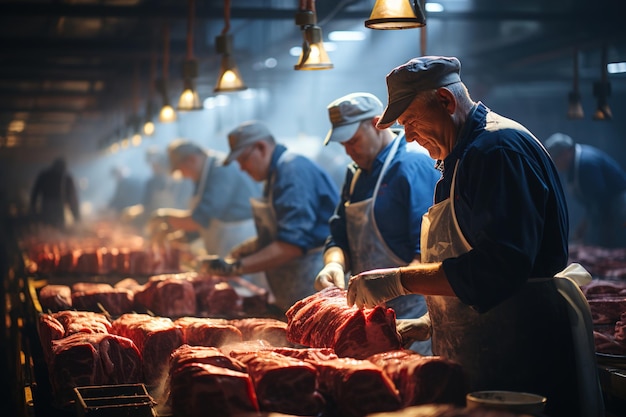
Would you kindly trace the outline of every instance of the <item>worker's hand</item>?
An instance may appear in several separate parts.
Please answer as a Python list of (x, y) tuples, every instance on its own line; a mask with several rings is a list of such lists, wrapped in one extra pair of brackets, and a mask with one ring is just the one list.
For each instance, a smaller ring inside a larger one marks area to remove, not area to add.
[(396, 328), (401, 337), (403, 347), (407, 347), (416, 341), (424, 341), (430, 339), (431, 335), (431, 321), (428, 313), (427, 313), (421, 317), (413, 319), (396, 319)]
[(342, 265), (337, 262), (330, 262), (324, 266), (324, 267), (318, 274), (315, 279), (314, 286), (317, 291), (320, 291), (328, 287), (335, 286), (344, 289), (345, 287), (345, 273)]
[(356, 305), (359, 309), (364, 308), (372, 308), (389, 300), (410, 293), (403, 286), (401, 282), (401, 273), (399, 268), (390, 268), (386, 269), (379, 269), (368, 271), (362, 273), (351, 277), (348, 286), (347, 301), (349, 306)]
[(258, 242), (257, 237), (253, 237), (232, 248), (230, 252), (227, 256), (227, 258), (231, 258), (238, 259), (249, 255), (258, 251)]
[(233, 276), (242, 274), (242, 265), (240, 259), (234, 259), (228, 258), (226, 259), (218, 257), (208, 257), (202, 260), (200, 268), (202, 272), (214, 275), (227, 276)]
[(160, 216), (155, 213), (150, 218), (147, 222), (145, 228), (145, 233), (152, 241), (157, 242), (164, 242), (167, 238), (167, 234), (171, 232), (171, 229), (167, 221), (167, 218)]

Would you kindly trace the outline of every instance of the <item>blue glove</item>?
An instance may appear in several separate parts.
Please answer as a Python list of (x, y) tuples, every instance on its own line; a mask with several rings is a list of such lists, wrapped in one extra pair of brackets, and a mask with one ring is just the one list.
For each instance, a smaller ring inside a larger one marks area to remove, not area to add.
[(232, 276), (241, 275), (243, 268), (240, 259), (225, 259), (216, 257), (214, 258), (206, 259), (202, 261), (201, 271), (209, 274), (223, 276)]

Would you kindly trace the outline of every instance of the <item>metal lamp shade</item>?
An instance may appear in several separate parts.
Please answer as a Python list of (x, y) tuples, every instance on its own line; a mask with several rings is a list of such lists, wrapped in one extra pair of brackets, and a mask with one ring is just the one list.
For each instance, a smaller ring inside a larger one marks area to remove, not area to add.
[(418, 1), (414, 0), (414, 5), (412, 6), (409, 0), (377, 0), (373, 8), (369, 19), (365, 21), (365, 26), (372, 29), (385, 30), (392, 30), (416, 28), (425, 26), (426, 20), (424, 13)]
[(317, 26), (310, 26), (305, 28), (303, 36), (304, 38), (301, 55), (298, 62), (293, 68), (297, 70), (319, 70), (332, 69), (333, 65), (324, 47), (321, 28)]

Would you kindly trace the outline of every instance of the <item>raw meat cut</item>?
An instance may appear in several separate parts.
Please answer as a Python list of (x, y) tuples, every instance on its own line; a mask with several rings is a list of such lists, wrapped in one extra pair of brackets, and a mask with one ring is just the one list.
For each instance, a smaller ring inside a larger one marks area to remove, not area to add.
[(612, 325), (618, 321), (622, 312), (626, 312), (626, 296), (610, 298), (606, 296), (605, 297), (588, 299), (588, 303), (591, 311), (593, 325), (604, 324), (610, 324)]
[(39, 302), (43, 311), (51, 312), (55, 312), (72, 308), (71, 289), (69, 286), (56, 284), (47, 284), (40, 289), (38, 296)]
[(279, 347), (274, 347), (267, 349), (280, 354), (301, 360), (310, 362), (323, 361), (331, 359), (335, 359), (338, 357), (332, 348), (301, 348)]
[(51, 360), (49, 364), (49, 377), (55, 400), (63, 406), (74, 398), (72, 388), (79, 386), (136, 383), (142, 382), (142, 359), (139, 351), (133, 342), (129, 339), (115, 335), (100, 333), (77, 333), (70, 336), (53, 341)]
[(400, 396), (394, 384), (381, 368), (369, 361), (347, 358), (339, 358), (325, 361), (319, 361), (314, 364), (319, 373), (318, 382), (318, 389), (331, 403), (330, 407), (337, 410), (338, 415), (344, 417), (361, 417), (376, 412), (398, 410), (401, 405)]
[(259, 407), (252, 382), (248, 374), (221, 367), (200, 363), (189, 363), (175, 370), (170, 376), (170, 392), (173, 416), (182, 417), (199, 417), (214, 416), (227, 417), (245, 413), (259, 412)]
[(268, 318), (246, 318), (242, 319), (235, 319), (229, 320), (229, 323), (238, 328), (241, 332), (244, 340), (256, 340), (258, 339), (265, 340), (274, 346), (293, 346), (287, 339), (286, 331), (287, 329), (287, 323), (276, 319)]
[(184, 317), (175, 320), (175, 324), (181, 326), (183, 333), (183, 339), (184, 343), (195, 346), (206, 346), (219, 347), (225, 344), (240, 342), (243, 340), (241, 331), (234, 326), (229, 324), (224, 320), (207, 318), (189, 317)]
[(148, 281), (144, 286), (142, 290), (137, 291), (134, 296), (136, 303), (147, 309), (156, 315), (161, 316), (173, 317), (192, 316), (196, 314), (197, 308), (196, 294), (193, 285), (184, 274), (162, 274), (150, 277)]
[(115, 317), (128, 312), (132, 311), (134, 300), (134, 295), (132, 291), (121, 288), (115, 288), (111, 287), (106, 289), (101, 288), (97, 289), (72, 293), (72, 305), (75, 309), (96, 312), (103, 312), (110, 316)]
[(234, 358), (226, 355), (219, 349), (215, 347), (199, 346), (192, 346), (184, 344), (172, 352), (170, 364), (170, 374), (179, 368), (187, 364), (194, 363), (202, 363), (225, 368), (240, 372), (247, 372), (246, 365)]
[(424, 356), (409, 350), (398, 350), (373, 355), (367, 359), (382, 368), (390, 377), (399, 391), (402, 398), (402, 407), (432, 403), (447, 403), (461, 406), (465, 405), (465, 395), (468, 389), (466, 376), (460, 365), (438, 356)]
[(66, 310), (55, 313), (52, 313), (51, 316), (60, 322), (65, 331), (64, 338), (75, 333), (111, 333), (112, 327), (110, 322), (104, 314), (95, 312), (70, 310)]
[(372, 309), (366, 309), (360, 310), (355, 307), (348, 307), (346, 300), (346, 291), (336, 287), (329, 287), (297, 302), (286, 312), (287, 320), (287, 339), (294, 343), (311, 347), (328, 347), (333, 348), (339, 357), (349, 357), (359, 359), (364, 359), (376, 353), (399, 349), (401, 345), (401, 338), (396, 329), (395, 314), (393, 310), (378, 306)]
[(260, 407), (262, 411), (269, 411), (306, 416), (318, 415), (323, 409), (325, 402), (323, 398), (316, 388), (317, 384), (317, 371), (315, 367), (307, 362), (273, 352), (261, 350), (261, 351), (240, 354), (230, 353), (237, 359), (244, 363), (252, 380)]
[(208, 293), (204, 301), (207, 312), (210, 316), (221, 315), (232, 317), (242, 312), (243, 308), (243, 300), (231, 285), (227, 282), (220, 282), (215, 284), (213, 288)]
[(168, 375), (170, 355), (174, 350), (183, 344), (183, 335), (180, 326), (175, 325), (171, 319), (164, 317), (153, 317), (147, 314), (127, 313), (114, 320), (112, 324), (112, 333), (131, 339), (135, 344), (141, 353), (143, 358), (145, 381), (147, 385), (158, 385)]

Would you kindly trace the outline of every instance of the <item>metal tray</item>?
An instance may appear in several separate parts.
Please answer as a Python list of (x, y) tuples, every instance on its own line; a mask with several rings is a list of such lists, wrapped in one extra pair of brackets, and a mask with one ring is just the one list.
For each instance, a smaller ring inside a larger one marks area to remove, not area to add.
[(119, 385), (83, 386), (74, 388), (76, 412), (78, 417), (157, 417), (154, 407), (156, 403), (148, 393), (144, 384), (121, 384)]

